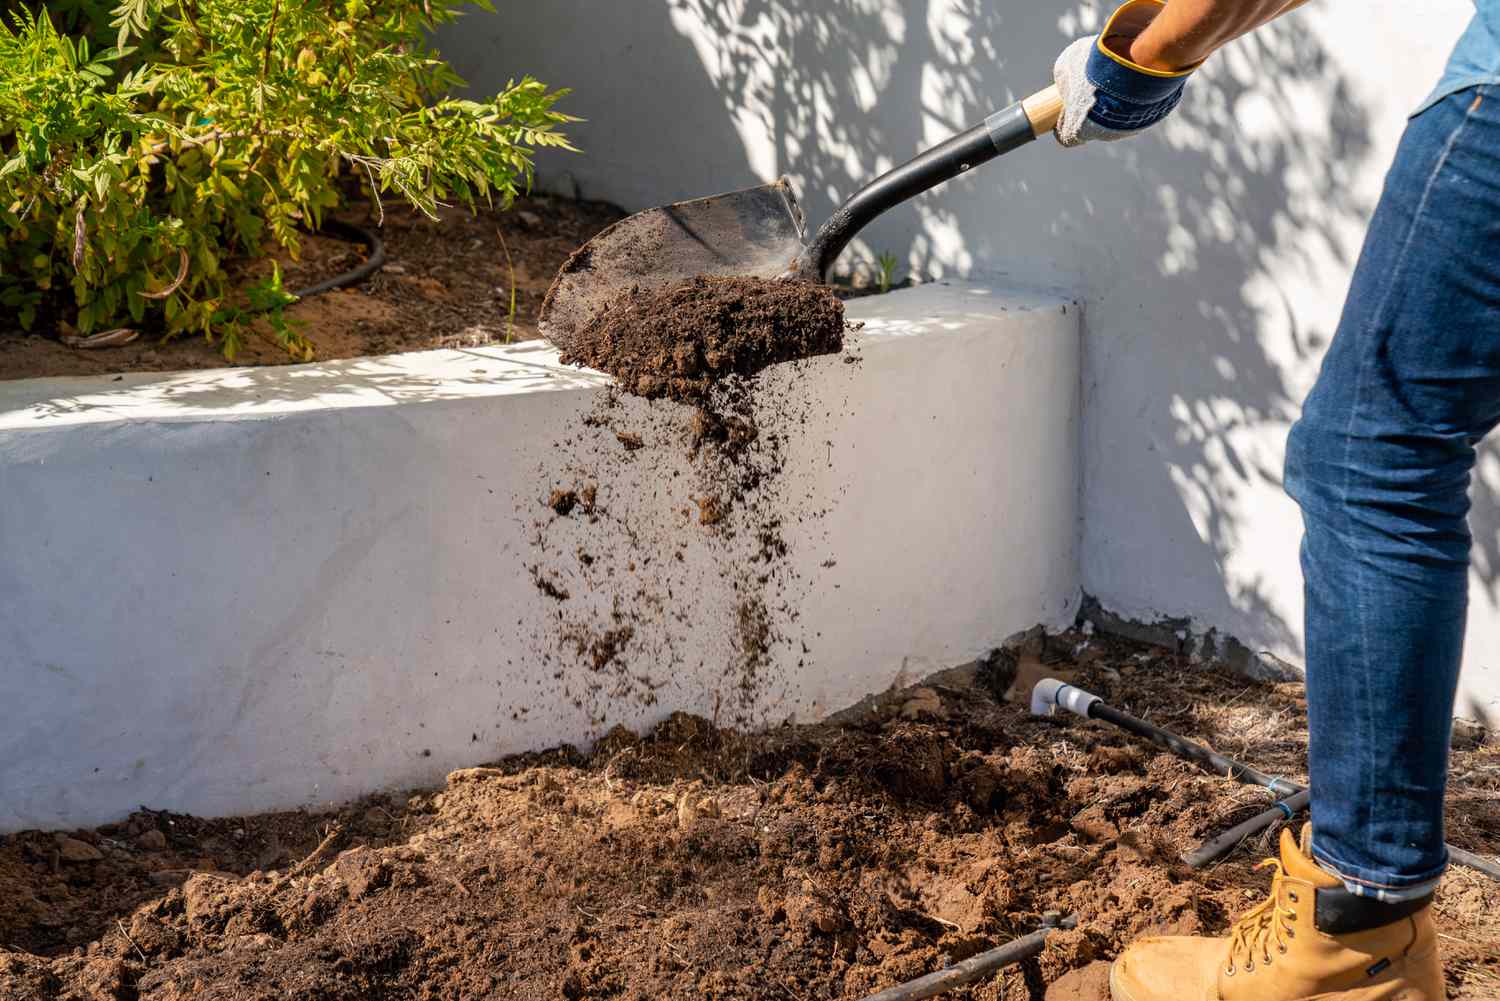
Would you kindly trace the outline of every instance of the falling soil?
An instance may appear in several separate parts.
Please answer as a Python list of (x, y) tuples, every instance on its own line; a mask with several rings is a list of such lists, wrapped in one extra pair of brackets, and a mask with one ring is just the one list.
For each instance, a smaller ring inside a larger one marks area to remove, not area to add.
[[(717, 723), (749, 728), (776, 722), (794, 671), (812, 650), (798, 625), (800, 604), (811, 585), (792, 563), (784, 518), (795, 517), (803, 531), (827, 511), (806, 500), (816, 488), (806, 468), (788, 474), (786, 456), (816, 408), (827, 414), (840, 404), (804, 393), (796, 375), (818, 356), (842, 352), (846, 327), (840, 298), (824, 286), (747, 278), (701, 277), (680, 286), (651, 292), (629, 290), (581, 331), (562, 360), (605, 370), (617, 380), (576, 423), (562, 429), (538, 472), (537, 494), (517, 498), (517, 509), (531, 519), (531, 544), (523, 560), (541, 594), (559, 604), (532, 627), (535, 658), (552, 671), (553, 689), (542, 694), (582, 710), (595, 734), (658, 703), (662, 689), (672, 687), (674, 705), (697, 705)], [(825, 392), (853, 382), (852, 369), (822, 380)], [(509, 708), (514, 719), (525, 719), (535, 692)], [(535, 516), (538, 493), (553, 516)]]
[(775, 363), (840, 351), (843, 343), (844, 309), (841, 299), (825, 285), (741, 277), (699, 277), (685, 284), (652, 291), (629, 289), (578, 332), (571, 350), (563, 355), (562, 362), (588, 366), (614, 375), (626, 390), (642, 397), (697, 401), (704, 400), (718, 381), (729, 375), (750, 376)]
[[(825, 723), (746, 735), (676, 714), (642, 737), (616, 727), (587, 756), (568, 747), (453, 773), (443, 789), (372, 798), (330, 814), (297, 813), (211, 821), (144, 811), (123, 823), (61, 836), (30, 831), (0, 839), (0, 996), (10, 1001), (281, 1001), (568, 999), (766, 1001), (856, 999), (1034, 931), (1047, 910), (1078, 913), (1078, 929), (1054, 934), (1040, 959), (952, 993), (952, 1001), (1106, 1001), (1106, 965), (1131, 938), (1146, 933), (1217, 933), (1263, 894), (1268, 878), (1252, 868), (1273, 842), (1259, 837), (1207, 872), (1186, 868), (1179, 853), (1267, 805), (1266, 794), (1208, 774), (1098, 722), (1030, 718), (1022, 706), (995, 698), (1040, 670), (1066, 677), (1133, 711), (1291, 777), (1301, 775), (1305, 752), (1305, 702), (1301, 685), (1257, 683), (1205, 669), (1172, 652), (1077, 633), (1028, 637), (1008, 651), (878, 697)], [(1455, 866), (1438, 896), (1450, 999), (1470, 1001), (1500, 997), (1500, 928), (1493, 882)], [(1464, 734), (1455, 748), (1449, 817), (1452, 842), (1490, 855), (1500, 848), (1500, 747)]]

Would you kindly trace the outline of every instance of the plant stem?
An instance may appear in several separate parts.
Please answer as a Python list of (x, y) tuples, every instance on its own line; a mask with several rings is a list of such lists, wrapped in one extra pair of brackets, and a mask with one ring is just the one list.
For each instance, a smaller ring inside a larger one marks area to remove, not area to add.
[(200, 44), (207, 45), (208, 40), (203, 34), (191, 10), (192, 6), (193, 0), (183, 0), (178, 5), (183, 17), (198, 40)]
[(267, 37), (261, 82), (263, 83), (269, 74), (277, 20), (279, 15), (280, 0), (273, 0), (273, 7)]
[(504, 253), (509, 273), (510, 295), (509, 309), (507, 320), (506, 343), (512, 344), (514, 324), (517, 306), (517, 298), (514, 269), (507, 243), (499, 226), (497, 224), (496, 231)]

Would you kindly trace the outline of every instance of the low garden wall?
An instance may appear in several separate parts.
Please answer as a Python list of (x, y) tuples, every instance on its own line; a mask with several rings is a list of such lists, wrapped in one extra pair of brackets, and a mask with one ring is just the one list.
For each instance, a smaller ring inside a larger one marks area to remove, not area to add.
[[(382, 787), (435, 782), (448, 770), (519, 751), (590, 739), (615, 722), (642, 727), (676, 709), (766, 723), (824, 715), (874, 692), (979, 655), (1019, 628), (1072, 619), (1079, 591), (1079, 310), (1067, 299), (955, 282), (851, 302), (850, 318), (865, 321), (847, 353), (769, 372), (784, 461), (771, 494), (789, 553), (763, 587), (776, 641), (752, 686), (725, 667), (739, 655), (736, 631), (716, 616), (746, 579), (744, 557), (692, 517), (691, 462), (669, 430), (681, 424), (675, 404), (604, 400), (604, 377), (559, 365), (554, 351), (535, 343), (289, 367), (0, 382), (0, 829), (76, 827), (114, 820), (141, 805), (213, 816), (345, 799)], [(681, 601), (704, 618), (636, 629), (634, 663), (594, 669), (564, 622), (581, 613), (606, 621), (633, 583), (579, 588), (576, 561), (619, 553), (628, 544), (658, 547)], [(595, 484), (600, 516), (574, 512), (564, 521), (545, 505), (550, 489)], [(642, 427), (657, 439), (636, 453), (597, 429), (602, 407), (615, 428)]]

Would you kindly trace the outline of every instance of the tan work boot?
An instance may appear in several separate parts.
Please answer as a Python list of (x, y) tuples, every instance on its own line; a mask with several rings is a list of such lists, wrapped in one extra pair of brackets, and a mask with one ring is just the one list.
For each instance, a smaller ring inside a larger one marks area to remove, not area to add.
[(1340, 880), (1318, 867), (1287, 830), (1282, 832), (1279, 860), (1267, 859), (1262, 865), (1276, 868), (1269, 899), (1243, 915), (1226, 938), (1158, 937), (1135, 941), (1111, 968), (1113, 1001), (1445, 1001), (1444, 983), (1429, 898), (1393, 906), (1350, 894)]

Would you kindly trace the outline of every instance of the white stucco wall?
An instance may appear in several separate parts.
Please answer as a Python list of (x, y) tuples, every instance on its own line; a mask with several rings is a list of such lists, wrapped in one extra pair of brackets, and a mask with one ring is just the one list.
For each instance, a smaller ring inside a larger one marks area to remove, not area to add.
[[(869, 230), (855, 261), (889, 249), (924, 274), (983, 274), (1070, 289), (1086, 301), (1084, 586), (1111, 610), (1142, 619), (1181, 615), (1296, 663), (1302, 654), (1297, 512), (1279, 486), (1285, 433), (1315, 375), (1405, 115), (1430, 88), (1472, 7), (1466, 0), (1373, 3), (1316, 3), (1224, 52), (1193, 80), (1183, 107), (1170, 124), (1133, 142), (1066, 152), (1045, 141), (1013, 154), (888, 215)], [(875, 174), (1049, 81), (1051, 61), (1067, 41), (1100, 25), (1105, 4), (993, 0), (555, 0), (470, 17), (437, 41), (481, 90), (527, 72), (576, 91), (565, 107), (589, 120), (573, 129), (584, 156), (542, 158), (547, 182), (637, 208), (790, 174), (814, 223)], [(1475, 483), (1476, 560), (1468, 657), (1459, 713), (1500, 722), (1500, 450), (1486, 449)]]
[[(855, 365), (827, 357), (769, 372), (762, 434), (784, 436), (787, 465), (763, 493), (791, 549), (763, 594), (781, 641), (743, 706), (731, 635), (744, 552), (690, 517), (695, 480), (681, 441), (683, 408), (624, 397), (610, 419), (653, 440), (629, 458), (611, 429), (585, 425), (604, 378), (562, 366), (545, 346), (444, 351), (282, 368), (0, 383), (0, 830), (86, 826), (116, 819), (141, 805), (208, 816), (348, 799), (380, 788), (439, 781), (446, 770), (593, 736), (614, 722), (640, 727), (677, 709), (767, 723), (839, 710), (866, 695), (978, 656), (1034, 622), (1068, 623), (1078, 606), (1080, 311), (1065, 299), (957, 283), (853, 302)], [(614, 597), (624, 600), (674, 587), (669, 616), (635, 623), (629, 679), (591, 673), (569, 651), (556, 622), (607, 622)], [(553, 519), (543, 502), (552, 486), (597, 481), (602, 520)], [(537, 564), (572, 593), (563, 604), (541, 594), (527, 570)], [(577, 554), (584, 545), (615, 577), (585, 587)], [(636, 673), (654, 675), (655, 703), (646, 705)]]

